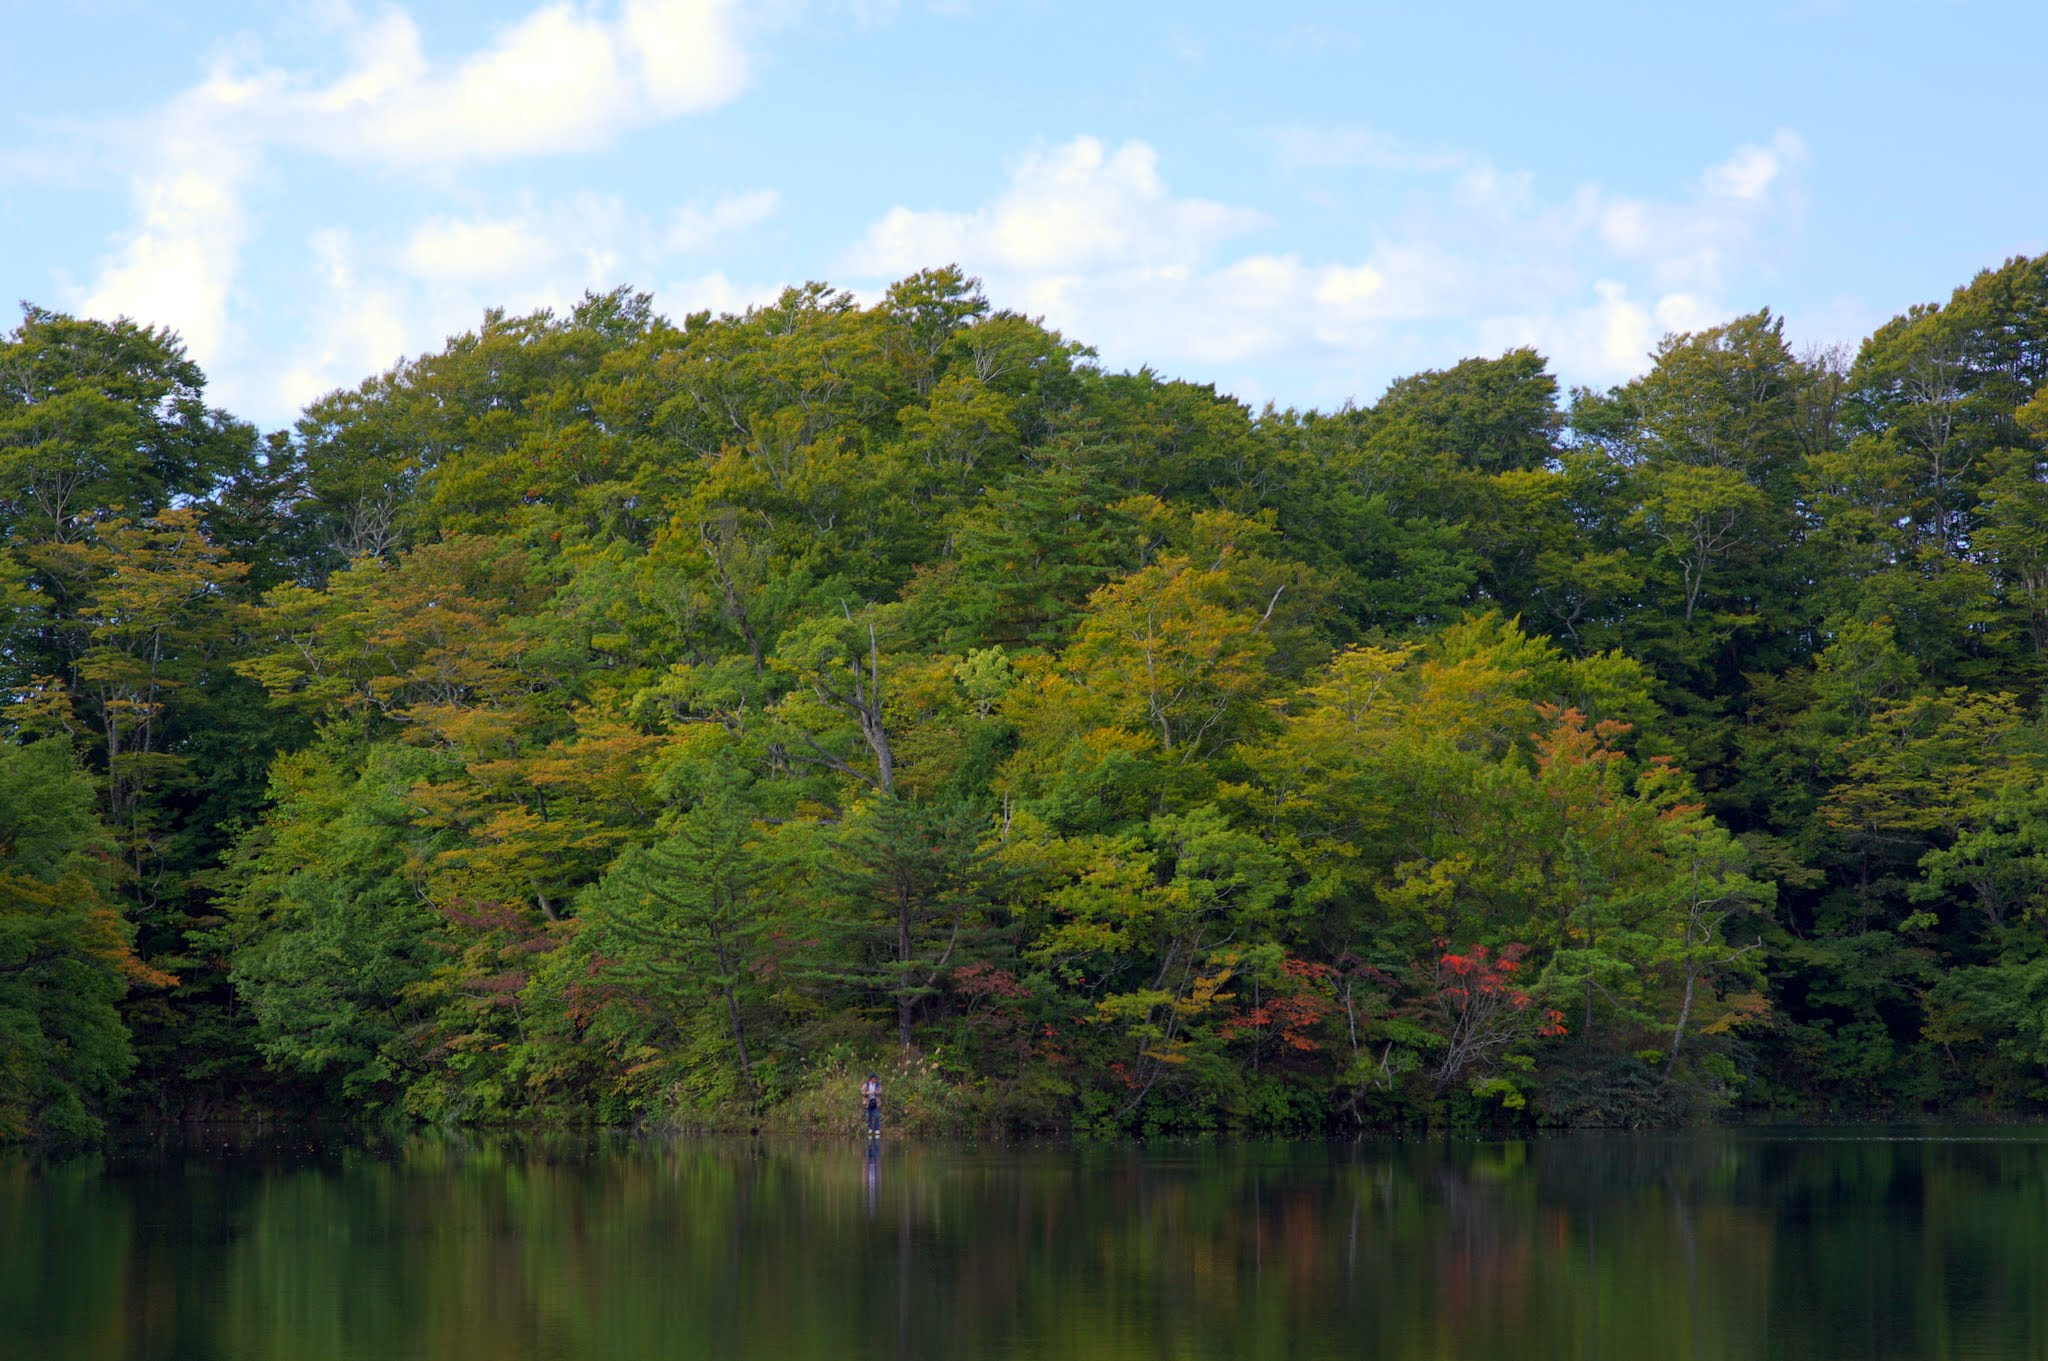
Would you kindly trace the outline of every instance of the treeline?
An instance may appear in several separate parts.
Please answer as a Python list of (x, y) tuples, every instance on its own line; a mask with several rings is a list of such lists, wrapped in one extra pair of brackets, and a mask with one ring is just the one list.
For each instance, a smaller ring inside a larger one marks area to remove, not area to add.
[(1884, 326), (1854, 354), (1794, 354), (1768, 311), (1664, 342), (1640, 380), (1567, 396), (1528, 349), (1399, 380), (1369, 409), (1255, 412), (1205, 386), (1100, 370), (1088, 349), (988, 301), (954, 268), (904, 279), (873, 307), (816, 284), (742, 315), (666, 321), (629, 290), (482, 328), (308, 409), (293, 431), (265, 435), (205, 403), (203, 377), (170, 333), (30, 309), (0, 344), (0, 1138), (91, 1139), (107, 1120), (322, 1111), (480, 1122), (822, 1123), (850, 1118), (853, 1073), (884, 1064), (899, 1111), (932, 1129), (1235, 1130), (2036, 1113), (2048, 1099), (2048, 736), (2038, 712), (2048, 631), (2048, 259), (2018, 259)]

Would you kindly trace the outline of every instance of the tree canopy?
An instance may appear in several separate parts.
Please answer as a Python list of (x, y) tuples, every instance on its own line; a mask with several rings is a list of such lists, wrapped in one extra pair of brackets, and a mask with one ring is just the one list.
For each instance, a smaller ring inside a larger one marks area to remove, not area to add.
[(1711, 1117), (2038, 1113), (2048, 1099), (2048, 728), (2048, 260), (2017, 258), (1881, 328), (1854, 353), (1795, 353), (1770, 311), (1664, 339), (1637, 380), (1568, 394), (1527, 348), (1399, 380), (1371, 407), (1255, 411), (1206, 385), (1101, 369), (1089, 348), (995, 303), (955, 267), (902, 279), (872, 306), (816, 283), (738, 315), (665, 318), (629, 289), (481, 327), (308, 408), (293, 430), (267, 435), (205, 404), (205, 378), (171, 333), (29, 309), (0, 345), (0, 1138), (90, 1139), (108, 1116), (342, 1110), (430, 1120), (754, 1123), (828, 1109), (833, 1083), (886, 1059), (931, 1088), (937, 1122), (1102, 1131), (1671, 1123)]

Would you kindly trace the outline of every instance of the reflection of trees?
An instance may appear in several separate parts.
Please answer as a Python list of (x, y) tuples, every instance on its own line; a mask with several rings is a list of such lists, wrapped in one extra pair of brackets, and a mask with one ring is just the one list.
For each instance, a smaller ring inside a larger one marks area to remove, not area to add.
[(302, 1149), (104, 1173), (0, 1167), (0, 1322), (56, 1360), (154, 1355), (474, 1358), (1008, 1356), (1742, 1357), (1944, 1355), (1962, 1319), (1983, 1354), (2037, 1355), (2048, 1321), (2031, 1277), (2048, 1239), (2048, 1147), (2026, 1144), (1869, 1143), (1716, 1138), (1328, 1148), (890, 1150), (872, 1183), (863, 1151), (844, 1146), (421, 1140), (388, 1150), (332, 1154)]

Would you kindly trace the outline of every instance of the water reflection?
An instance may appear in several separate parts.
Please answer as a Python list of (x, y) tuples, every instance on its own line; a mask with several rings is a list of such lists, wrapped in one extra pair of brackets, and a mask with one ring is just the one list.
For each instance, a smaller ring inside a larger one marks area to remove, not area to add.
[(2009, 1136), (1958, 1140), (1718, 1138), (1366, 1147), (916, 1149), (907, 1147), (433, 1139), (377, 1150), (298, 1145), (150, 1151), (55, 1167), (0, 1162), (0, 1353), (35, 1358), (535, 1358), (752, 1357), (2001, 1358), (2048, 1354), (2048, 1297), (2035, 1284), (2048, 1252), (2048, 1141)]

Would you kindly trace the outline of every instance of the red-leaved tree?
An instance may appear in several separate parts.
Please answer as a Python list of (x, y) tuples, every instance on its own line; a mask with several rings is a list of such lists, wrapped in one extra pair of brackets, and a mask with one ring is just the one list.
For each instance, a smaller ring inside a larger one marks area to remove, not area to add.
[(1511, 943), (1495, 954), (1482, 944), (1465, 953), (1446, 953), (1438, 960), (1435, 983), (1439, 1008), (1449, 1024), (1445, 1048), (1434, 1078), (1439, 1090), (1451, 1085), (1476, 1066), (1489, 1063), (1496, 1055), (1531, 1034), (1545, 1038), (1567, 1033), (1562, 1012), (1554, 1009), (1532, 1010), (1532, 997), (1519, 986), (1517, 977), (1526, 946)]

